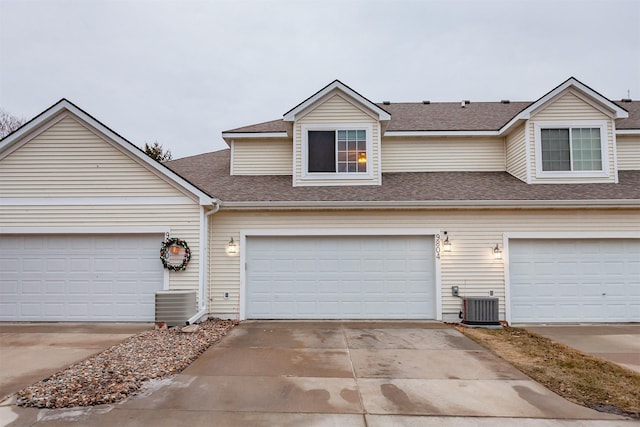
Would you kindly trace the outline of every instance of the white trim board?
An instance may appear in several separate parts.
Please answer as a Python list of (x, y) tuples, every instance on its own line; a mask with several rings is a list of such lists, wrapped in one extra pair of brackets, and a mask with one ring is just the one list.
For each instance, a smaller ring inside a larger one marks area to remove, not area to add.
[(435, 229), (397, 228), (353, 229), (338, 229), (251, 229), (241, 230), (241, 237), (243, 236), (384, 236), (413, 235), (435, 235), (441, 232)]
[(640, 231), (636, 232), (505, 232), (504, 235), (506, 239), (626, 239), (628, 238), (633, 239), (640, 238)]
[[(506, 127), (500, 130), (468, 130), (464, 131), (460, 130), (434, 131), (419, 131), (399, 130), (382, 132), (380, 136), (387, 137), (408, 137), (431, 136), (455, 137), (470, 136), (484, 136), (488, 137), (495, 136), (503, 136), (505, 131), (511, 127)], [(227, 133), (222, 134), (222, 138), (245, 138), (250, 139), (283, 138), (290, 138), (286, 132), (265, 132), (243, 133)], [(615, 135), (640, 135), (640, 130), (632, 129), (615, 130)]]
[[(222, 132), (222, 138), (224, 139), (231, 138), (247, 138), (251, 139), (260, 138), (260, 139), (267, 138), (287, 138), (289, 135), (285, 132), (240, 132), (236, 133), (232, 132)], [(231, 139), (230, 143), (235, 141), (232, 139)]]
[(186, 196), (182, 197), (102, 197), (89, 196), (91, 197), (8, 197), (0, 198), (0, 205), (7, 206), (103, 206), (116, 205), (120, 206), (125, 205), (176, 205), (193, 204), (192, 200)]
[(0, 227), (0, 235), (5, 234), (163, 234), (170, 233), (170, 228), (160, 227), (48, 227)]
[(616, 135), (640, 135), (640, 129), (625, 129), (619, 130), (621, 129), (616, 129), (615, 132)]

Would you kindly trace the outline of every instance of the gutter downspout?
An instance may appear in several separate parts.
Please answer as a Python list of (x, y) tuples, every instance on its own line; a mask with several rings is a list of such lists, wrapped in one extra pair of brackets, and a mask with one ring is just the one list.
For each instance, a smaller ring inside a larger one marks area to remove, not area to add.
[(187, 324), (189, 325), (195, 323), (205, 315), (207, 310), (207, 301), (205, 297), (205, 281), (208, 286), (208, 267), (209, 263), (208, 254), (209, 239), (208, 232), (209, 217), (213, 215), (219, 211), (220, 207), (220, 202), (216, 199), (212, 203), (212, 210), (204, 214), (203, 219), (203, 232), (201, 238), (201, 248), (202, 246), (200, 261), (200, 268), (199, 293), (200, 309), (195, 315), (188, 319)]

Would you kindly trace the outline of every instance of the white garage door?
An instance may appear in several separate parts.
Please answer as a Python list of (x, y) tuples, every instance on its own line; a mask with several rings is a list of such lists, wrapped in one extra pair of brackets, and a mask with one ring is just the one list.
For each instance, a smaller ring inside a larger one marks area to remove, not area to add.
[(509, 244), (509, 262), (512, 323), (566, 322), (640, 322), (640, 240), (624, 239), (588, 239), (572, 240), (542, 239), (536, 240), (511, 240)]
[(380, 236), (371, 236), (315, 237), (247, 237), (247, 318), (328, 319), (430, 319), (435, 317), (434, 243), (432, 237)]
[(163, 235), (35, 236), (4, 236), (0, 241), (0, 321), (153, 321), (155, 317), (155, 292), (163, 289), (164, 272), (158, 255)]

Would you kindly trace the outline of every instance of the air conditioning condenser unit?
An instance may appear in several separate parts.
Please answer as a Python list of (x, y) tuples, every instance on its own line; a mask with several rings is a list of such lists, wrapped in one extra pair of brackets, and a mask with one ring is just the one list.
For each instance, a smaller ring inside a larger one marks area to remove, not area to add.
[(499, 318), (499, 298), (495, 297), (463, 297), (463, 319), (461, 323), (471, 325), (500, 325)]

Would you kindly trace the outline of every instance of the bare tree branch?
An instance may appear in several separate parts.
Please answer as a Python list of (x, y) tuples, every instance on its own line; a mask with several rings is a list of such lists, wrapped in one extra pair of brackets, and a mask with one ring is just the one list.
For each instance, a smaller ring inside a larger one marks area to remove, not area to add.
[(27, 121), (23, 118), (20, 118), (12, 115), (0, 108), (0, 139), (1, 139), (8, 135), (23, 125)]

